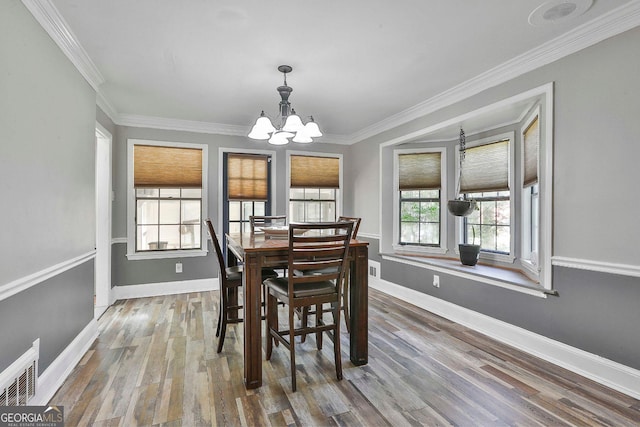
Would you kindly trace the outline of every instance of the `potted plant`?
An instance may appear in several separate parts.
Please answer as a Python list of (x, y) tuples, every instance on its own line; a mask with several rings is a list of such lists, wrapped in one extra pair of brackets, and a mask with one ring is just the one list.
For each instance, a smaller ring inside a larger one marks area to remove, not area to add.
[(472, 231), (473, 237), (472, 244), (465, 243), (461, 243), (458, 245), (459, 247), (460, 260), (463, 265), (474, 266), (476, 265), (478, 260), (481, 246), (475, 244), (475, 240), (476, 236), (475, 231), (475, 226), (472, 226)]

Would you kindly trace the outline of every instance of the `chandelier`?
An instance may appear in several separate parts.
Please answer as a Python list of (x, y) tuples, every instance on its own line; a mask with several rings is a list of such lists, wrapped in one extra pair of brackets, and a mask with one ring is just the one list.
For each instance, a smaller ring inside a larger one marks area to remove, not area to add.
[(287, 85), (286, 78), (287, 73), (292, 72), (292, 67), (288, 65), (279, 65), (278, 70), (284, 74), (284, 85), (276, 88), (281, 97), (279, 105), (279, 114), (276, 118), (276, 122), (280, 125), (276, 128), (262, 110), (260, 115), (248, 136), (253, 139), (262, 140), (268, 140), (269, 144), (280, 145), (288, 144), (291, 138), (293, 142), (304, 143), (314, 142), (312, 138), (323, 136), (314, 120), (313, 116), (309, 116), (309, 120), (305, 125), (291, 106), (288, 99), (293, 89)]

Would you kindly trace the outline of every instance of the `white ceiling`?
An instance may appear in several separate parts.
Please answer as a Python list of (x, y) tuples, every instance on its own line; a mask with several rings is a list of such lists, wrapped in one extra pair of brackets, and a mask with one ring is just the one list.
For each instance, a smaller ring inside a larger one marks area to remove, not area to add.
[[(638, 2), (634, 0), (596, 0), (582, 16), (534, 27), (528, 23), (528, 16), (547, 0), (352, 0), (346, 1), (266, 0), (22, 0), (26, 3), (46, 3), (61, 15), (60, 24), (70, 30), (69, 35), (87, 55), (100, 77), (97, 89), (112, 116), (154, 120), (195, 121), (245, 132), (262, 110), (271, 116), (276, 116), (279, 97), (275, 88), (282, 84), (282, 74), (277, 71), (278, 65), (287, 64), (294, 68), (287, 82), (294, 90), (289, 101), (301, 116), (313, 115), (328, 138), (351, 140), (374, 130), (384, 123), (521, 55), (551, 43), (562, 35), (603, 19), (609, 12)], [(570, 0), (552, 0), (565, 4)]]

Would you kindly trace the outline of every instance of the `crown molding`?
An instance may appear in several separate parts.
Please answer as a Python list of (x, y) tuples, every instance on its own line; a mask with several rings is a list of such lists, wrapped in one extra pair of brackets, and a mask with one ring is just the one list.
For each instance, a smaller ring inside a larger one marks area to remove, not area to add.
[(231, 125), (218, 123), (166, 118), (150, 116), (130, 114), (119, 114), (114, 122), (119, 125), (125, 126), (150, 128), (168, 130), (186, 131), (190, 132), (239, 136), (245, 136), (249, 133), (250, 128), (246, 126)]
[(348, 139), (355, 143), (371, 137), (404, 124), (458, 102), (524, 74), (640, 25), (640, 0), (634, 0), (543, 44), (511, 59), (475, 77), (449, 89), (429, 99), (350, 135)]
[(22, 2), (49, 35), (92, 87), (96, 91), (105, 80), (98, 69), (95, 65), (65, 21), (50, 0), (22, 0)]

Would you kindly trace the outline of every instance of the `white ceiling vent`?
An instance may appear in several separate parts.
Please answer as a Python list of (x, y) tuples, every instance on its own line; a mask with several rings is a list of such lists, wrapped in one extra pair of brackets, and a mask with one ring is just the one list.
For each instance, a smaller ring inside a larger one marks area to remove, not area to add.
[(586, 12), (591, 6), (594, 0), (551, 0), (546, 2), (534, 10), (529, 16), (528, 20), (531, 25), (535, 26), (539, 26), (562, 22), (579, 16)]

